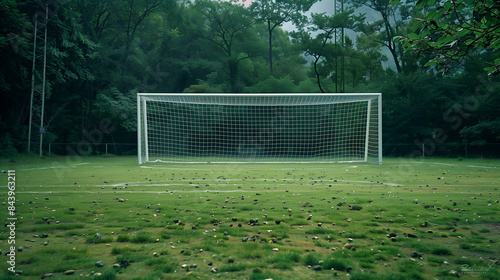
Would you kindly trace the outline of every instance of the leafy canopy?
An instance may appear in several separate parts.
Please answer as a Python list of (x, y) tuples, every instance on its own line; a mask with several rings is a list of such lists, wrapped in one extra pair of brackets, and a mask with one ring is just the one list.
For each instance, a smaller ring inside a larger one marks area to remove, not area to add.
[[(449, 0), (436, 4), (434, 0), (417, 0), (417, 9), (428, 9), (421, 17), (414, 20), (413, 32), (405, 36), (396, 37), (396, 40), (402, 43), (405, 50), (420, 53), (426, 53), (434, 55), (433, 59), (428, 62), (425, 66), (433, 66), (442, 71), (446, 70), (452, 62), (462, 62), (471, 52), (476, 51), (482, 52), (486, 51), (493, 52), (498, 54), (500, 46), (500, 2), (496, 0)], [(500, 57), (495, 55), (492, 61), (487, 61), (488, 65), (484, 69), (490, 75), (496, 75), (500, 73)], [(391, 0), (392, 4), (397, 4), (401, 0)]]

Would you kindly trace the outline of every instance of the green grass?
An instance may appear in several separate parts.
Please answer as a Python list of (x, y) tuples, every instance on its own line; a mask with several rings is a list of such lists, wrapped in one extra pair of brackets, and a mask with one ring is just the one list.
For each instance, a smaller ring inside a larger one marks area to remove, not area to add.
[[(39, 279), (44, 273), (54, 273), (53, 278), (60, 279), (65, 271), (71, 269), (92, 279), (243, 279), (439, 279), (450, 278), (449, 270), (460, 269), (463, 265), (489, 269), (484, 275), (495, 277), (499, 274), (497, 267), (486, 261), (498, 257), (500, 238), (497, 233), (500, 216), (500, 161), (486, 160), (427, 159), (423, 160), (386, 159), (382, 166), (361, 163), (313, 164), (169, 164), (152, 163), (139, 166), (133, 157), (62, 157), (58, 158), (22, 158), (12, 161), (0, 161), (3, 169), (16, 170), (16, 246), (23, 246), (24, 250), (16, 253), (16, 270), (23, 270), (23, 279)], [(4, 257), (8, 249), (9, 232), (3, 226), (0, 230), (0, 248)], [(0, 188), (0, 201), (5, 203), (3, 213), (7, 213), (7, 188)], [(1, 185), (6, 185), (7, 175), (0, 172)], [(7, 272), (8, 264), (2, 260), (0, 269)], [(314, 272), (309, 266), (320, 265), (322, 269)], [(0, 279), (12, 279), (8, 274), (2, 274)], [(103, 261), (104, 267), (94, 266), (97, 261)]]

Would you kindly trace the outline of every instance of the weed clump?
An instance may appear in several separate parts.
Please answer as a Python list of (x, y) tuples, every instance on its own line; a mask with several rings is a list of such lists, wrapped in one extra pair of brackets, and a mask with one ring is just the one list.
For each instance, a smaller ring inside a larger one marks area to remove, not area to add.
[(327, 259), (322, 263), (322, 267), (325, 269), (334, 269), (340, 271), (345, 271), (350, 267), (346, 260), (332, 259)]
[(452, 255), (452, 251), (448, 248), (442, 247), (437, 247), (432, 250), (432, 254), (437, 255)]
[(115, 240), (118, 242), (129, 242), (130, 240), (130, 236), (126, 235), (118, 235), (117, 239)]
[(309, 254), (305, 256), (303, 260), (303, 264), (306, 266), (311, 266), (318, 265), (319, 263), (318, 257), (314, 254)]
[(135, 243), (151, 243), (155, 242), (155, 239), (144, 233), (140, 233), (130, 239), (130, 242)]

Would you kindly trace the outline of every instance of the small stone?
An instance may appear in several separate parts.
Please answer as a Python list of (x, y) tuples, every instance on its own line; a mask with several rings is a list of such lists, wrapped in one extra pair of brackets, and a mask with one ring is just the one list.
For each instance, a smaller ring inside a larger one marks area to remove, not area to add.
[(310, 268), (315, 271), (320, 271), (322, 269), (321, 265), (315, 265)]
[(344, 246), (345, 249), (352, 249), (353, 245), (352, 245), (348, 243), (347, 242)]
[(95, 264), (95, 266), (99, 267), (103, 267), (104, 265), (105, 264), (101, 261), (97, 261)]
[(64, 275), (71, 275), (75, 273), (77, 271), (75, 270), (66, 270), (64, 273)]
[(449, 274), (458, 278), (460, 277), (460, 275), (458, 271), (452, 270), (449, 272)]

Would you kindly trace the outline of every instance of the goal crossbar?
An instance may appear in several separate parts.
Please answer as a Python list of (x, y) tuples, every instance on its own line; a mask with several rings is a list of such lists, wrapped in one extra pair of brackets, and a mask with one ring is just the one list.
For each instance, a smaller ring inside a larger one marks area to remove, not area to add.
[(380, 93), (312, 94), (207, 94), (151, 93), (137, 93), (138, 142), (138, 164), (154, 161), (177, 162), (353, 162), (382, 162), (382, 122), (381, 115), (382, 105)]

